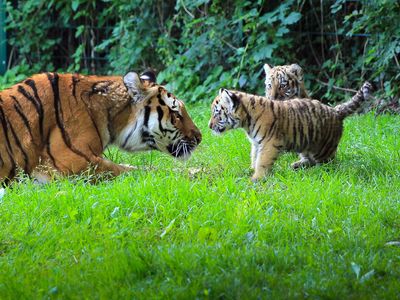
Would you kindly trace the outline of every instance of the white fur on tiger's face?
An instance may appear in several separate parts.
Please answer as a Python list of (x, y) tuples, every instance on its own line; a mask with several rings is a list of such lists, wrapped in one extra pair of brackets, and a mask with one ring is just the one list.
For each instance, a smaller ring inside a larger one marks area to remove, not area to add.
[(125, 123), (125, 127), (120, 130), (114, 143), (128, 151), (140, 151), (157, 149), (163, 152), (168, 153), (177, 158), (188, 158), (193, 151), (201, 141), (201, 134), (199, 130), (192, 121), (186, 110), (183, 102), (179, 100), (171, 93), (167, 91), (164, 87), (154, 83), (144, 86), (135, 73), (125, 75), (124, 81), (133, 99), (140, 98), (140, 101), (134, 100), (134, 105), (130, 107), (129, 121)]

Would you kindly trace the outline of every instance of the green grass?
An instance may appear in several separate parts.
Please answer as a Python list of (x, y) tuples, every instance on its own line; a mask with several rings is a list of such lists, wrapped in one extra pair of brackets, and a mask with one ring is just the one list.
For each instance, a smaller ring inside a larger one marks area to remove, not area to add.
[(376, 118), (371, 114), (349, 118), (346, 122), (344, 135), (335, 162), (299, 171), (290, 170), (290, 165), (297, 157), (293, 154), (284, 154), (277, 161), (270, 176), (255, 185), (250, 180), (250, 145), (242, 131), (231, 131), (221, 137), (213, 136), (207, 126), (209, 114), (208, 107), (192, 106), (189, 111), (203, 131), (203, 142), (190, 160), (181, 163), (162, 153), (125, 154), (113, 149), (106, 154), (116, 161), (137, 165), (140, 170), (94, 185), (87, 184), (83, 177), (62, 179), (46, 186), (37, 186), (27, 179), (8, 188), (0, 203), (0, 299), (78, 299), (82, 298), (101, 299), (208, 299), (306, 298), (317, 299), (394, 299), (400, 297), (400, 247), (385, 245), (388, 241), (400, 241), (400, 116), (383, 116)]

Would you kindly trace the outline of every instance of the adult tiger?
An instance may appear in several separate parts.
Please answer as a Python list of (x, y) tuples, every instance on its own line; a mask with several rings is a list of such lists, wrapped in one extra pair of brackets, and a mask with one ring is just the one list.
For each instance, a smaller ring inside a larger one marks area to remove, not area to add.
[(136, 73), (130, 72), (122, 78), (118, 76), (84, 76), (76, 74), (68, 74), (48, 73), (35, 75), (7, 89), (0, 92), (0, 180), (10, 180), (15, 176), (18, 166), (30, 175), (40, 162), (50, 165), (62, 174), (77, 174), (93, 165), (95, 172), (109, 172), (115, 176), (132, 168), (128, 166), (116, 164), (102, 157), (103, 150), (110, 144), (114, 144), (127, 151), (139, 151), (156, 149), (170, 154), (175, 157), (187, 157), (201, 141), (201, 133), (189, 116), (183, 103), (163, 87), (153, 82), (144, 84)]
[(208, 125), (215, 133), (221, 133), (227, 130), (237, 128), (243, 128), (252, 142), (251, 159), (254, 172), (251, 180), (256, 181), (262, 177), (269, 171), (281, 151), (294, 151), (300, 154), (300, 160), (291, 165), (295, 168), (310, 166), (320, 163), (328, 162), (334, 157), (343, 131), (343, 120), (354, 112), (369, 95), (372, 88), (367, 81), (351, 100), (334, 107), (327, 106), (316, 100), (306, 99), (295, 99), (284, 101), (275, 101), (268, 98), (225, 89), (221, 89), (211, 106), (211, 118)]
[(301, 67), (297, 64), (283, 65), (272, 67), (268, 64), (264, 64), (265, 78), (265, 95), (272, 100), (286, 100), (296, 98), (309, 98), (309, 97), (305, 89), (303, 71)]

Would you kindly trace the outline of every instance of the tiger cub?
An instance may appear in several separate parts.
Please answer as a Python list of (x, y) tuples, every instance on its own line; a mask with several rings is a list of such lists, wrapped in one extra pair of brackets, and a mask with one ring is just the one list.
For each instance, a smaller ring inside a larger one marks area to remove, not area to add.
[(237, 128), (244, 128), (252, 144), (251, 156), (252, 162), (252, 167), (255, 171), (252, 177), (252, 181), (257, 181), (269, 171), (281, 151), (294, 151), (300, 154), (300, 160), (291, 165), (294, 169), (305, 166), (310, 166), (320, 163), (328, 162), (334, 157), (342, 134), (344, 118), (353, 113), (370, 94), (371, 86), (367, 81), (351, 100), (331, 108), (317, 100), (303, 99), (296, 99), (285, 101), (278, 101), (270, 100), (266, 97), (257, 96), (237, 91), (232, 91), (220, 88), (219, 94), (211, 104), (211, 118), (208, 126), (216, 133), (221, 133), (227, 130)]
[(0, 181), (9, 181), (15, 176), (18, 168), (31, 175), (40, 163), (53, 168), (62, 174), (77, 174), (92, 166), (96, 173), (107, 172), (114, 176), (130, 170), (130, 166), (117, 164), (102, 157), (103, 149), (112, 144), (130, 152), (152, 150), (158, 150), (179, 158), (187, 158), (201, 141), (201, 134), (186, 111), (184, 104), (165, 88), (155, 82), (155, 77), (148, 73), (140, 77), (134, 72), (130, 72), (124, 76), (85, 76), (77, 74), (68, 74), (48, 73), (35, 75), (7, 89), (0, 92)]
[(303, 70), (299, 65), (295, 64), (288, 65), (284, 65), (272, 67), (268, 64), (264, 64), (265, 78), (265, 95), (272, 100), (286, 100), (296, 98), (309, 98), (309, 97), (305, 89), (304, 82)]

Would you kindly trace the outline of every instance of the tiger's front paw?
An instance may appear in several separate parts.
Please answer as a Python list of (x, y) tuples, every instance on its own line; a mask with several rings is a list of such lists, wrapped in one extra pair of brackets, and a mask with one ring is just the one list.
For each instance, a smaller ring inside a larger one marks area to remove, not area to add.
[(297, 170), (299, 169), (304, 165), (302, 161), (299, 161), (292, 163), (291, 166), (292, 169)]
[(258, 168), (254, 173), (252, 177), (251, 176), (251, 181), (255, 183), (256, 182), (260, 181), (263, 177), (269, 175), (270, 173), (270, 169), (268, 168)]
[(32, 172), (31, 176), (33, 180), (33, 183), (39, 185), (49, 184), (50, 183), (52, 178), (51, 177), (47, 172), (47, 174), (44, 172), (40, 172), (35, 170), (35, 171)]
[(251, 181), (254, 183), (258, 182), (260, 180), (261, 176), (259, 176), (256, 174), (255, 174), (251, 177)]

